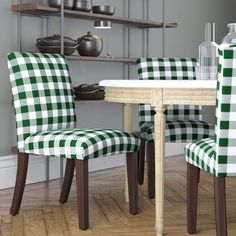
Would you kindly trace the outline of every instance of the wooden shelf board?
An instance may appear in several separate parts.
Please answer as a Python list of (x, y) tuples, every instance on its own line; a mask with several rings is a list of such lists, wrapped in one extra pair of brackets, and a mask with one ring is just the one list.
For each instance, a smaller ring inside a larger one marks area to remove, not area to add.
[(96, 103), (94, 104), (98, 103), (102, 104), (103, 103), (107, 103), (107, 101), (103, 100), (75, 100), (75, 103), (80, 103), (91, 104)]
[(16, 12), (20, 12), (26, 14), (38, 15), (42, 15), (59, 14), (60, 13), (59, 9), (46, 6), (41, 5), (37, 3), (25, 3), (23, 4), (16, 4), (12, 5), (12, 11)]
[(103, 62), (119, 62), (130, 63), (134, 63), (136, 62), (136, 58), (131, 58), (115, 57), (106, 57), (102, 56), (96, 57), (78, 56), (77, 55), (73, 56), (74, 55), (70, 56), (66, 56), (66, 57), (68, 60), (81, 61), (93, 61), (100, 62), (98, 61)]
[[(138, 19), (131, 19), (122, 17), (99, 14), (90, 13), (79, 11), (65, 9), (64, 12), (65, 16), (68, 17), (83, 19), (92, 20), (106, 20), (111, 21), (115, 23), (134, 26), (134, 27), (143, 28), (162, 28), (163, 26), (162, 22), (149, 21)], [(36, 3), (26, 3), (24, 4), (20, 4), (12, 5), (12, 10), (15, 12), (20, 12), (25, 14), (38, 15), (60, 14), (60, 9), (46, 6), (40, 5)], [(167, 28), (173, 28), (177, 27), (177, 23), (166, 23), (165, 26)]]

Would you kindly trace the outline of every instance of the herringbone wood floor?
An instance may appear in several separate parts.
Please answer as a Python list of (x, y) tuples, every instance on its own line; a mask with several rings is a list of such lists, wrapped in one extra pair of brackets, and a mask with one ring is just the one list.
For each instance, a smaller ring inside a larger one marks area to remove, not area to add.
[[(46, 235), (55, 236), (68, 236), (72, 235), (87, 236), (155, 236), (154, 219), (154, 201), (147, 198), (146, 193), (146, 185), (140, 186), (139, 197), (140, 215), (132, 216), (128, 214), (128, 207), (124, 200), (124, 168), (116, 168), (104, 171), (90, 174), (90, 229), (85, 232), (78, 230), (76, 207), (76, 197), (75, 186), (73, 186), (68, 203), (64, 205), (58, 204), (59, 188), (59, 180), (52, 181), (48, 184), (44, 183), (30, 185), (26, 187), (20, 214), (14, 217), (9, 216), (9, 210), (13, 189), (0, 191), (0, 235), (5, 236), (42, 236)], [(188, 235), (186, 232), (186, 169), (184, 157), (175, 157), (173, 158), (166, 158), (165, 207), (165, 235), (180, 236)], [(198, 224), (199, 236), (211, 236), (215, 234), (212, 176), (202, 172), (200, 183), (199, 196), (199, 216)], [(227, 189), (228, 219), (229, 235), (236, 236), (236, 179), (231, 178), (227, 180)]]

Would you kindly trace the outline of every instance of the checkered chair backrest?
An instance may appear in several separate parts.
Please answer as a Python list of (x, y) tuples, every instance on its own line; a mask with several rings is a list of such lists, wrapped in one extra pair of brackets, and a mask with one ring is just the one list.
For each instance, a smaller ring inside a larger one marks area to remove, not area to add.
[(220, 176), (225, 176), (236, 175), (236, 110), (236, 45), (234, 46), (221, 45), (219, 48), (219, 56), (218, 73), (217, 90), (216, 113), (216, 125), (215, 129), (216, 143), (216, 157), (218, 161), (218, 166), (216, 166), (217, 171)]
[(18, 151), (24, 152), (24, 140), (30, 135), (40, 131), (53, 130), (67, 128), (74, 128), (76, 123), (75, 109), (74, 104), (71, 82), (68, 66), (63, 56), (55, 54), (42, 54), (36, 53), (34, 54), (28, 53), (10, 52), (7, 57), (12, 92), (16, 117), (17, 135), (17, 143)]
[[(139, 58), (136, 62), (138, 71), (139, 79), (142, 80), (196, 80), (195, 73), (195, 67), (197, 62), (196, 59), (190, 58)], [(192, 105), (188, 106), (182, 105), (171, 105), (167, 107), (166, 114), (166, 120), (201, 120), (202, 118), (201, 111), (201, 107)], [(155, 112), (152, 106), (144, 104), (139, 104), (139, 126), (145, 122), (153, 122), (154, 118)]]

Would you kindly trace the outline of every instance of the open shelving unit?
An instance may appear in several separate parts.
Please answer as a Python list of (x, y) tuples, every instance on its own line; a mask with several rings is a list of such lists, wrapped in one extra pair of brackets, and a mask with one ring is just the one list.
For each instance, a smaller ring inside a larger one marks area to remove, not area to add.
[[(79, 11), (64, 9), (63, 19), (65, 17), (78, 19), (85, 20), (89, 20), (93, 21), (100, 20), (111, 21), (111, 22), (137, 28), (144, 29), (154, 28), (158, 29), (163, 28), (163, 23), (161, 22), (152, 21), (140, 19), (132, 19), (124, 17), (113, 16), (100, 14), (97, 14)], [(39, 16), (58, 16), (62, 17), (61, 14), (61, 9), (47, 6), (36, 3), (22, 3), (12, 5), (12, 11), (18, 13), (26, 15)], [(76, 61), (83, 61), (106, 62), (116, 62), (123, 63), (134, 64), (137, 58), (123, 57), (106, 57), (102, 56), (96, 57), (89, 57), (83, 56), (73, 55), (65, 57), (69, 60)], [(177, 27), (177, 23), (165, 23), (165, 28), (173, 28)]]

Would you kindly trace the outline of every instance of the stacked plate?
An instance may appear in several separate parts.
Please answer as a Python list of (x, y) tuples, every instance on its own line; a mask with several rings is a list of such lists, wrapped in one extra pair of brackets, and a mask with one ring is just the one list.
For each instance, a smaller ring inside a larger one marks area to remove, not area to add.
[(90, 12), (92, 8), (92, 0), (74, 0), (74, 5), (73, 9), (75, 10), (87, 12)]
[[(50, 37), (39, 38), (37, 39), (36, 46), (41, 53), (61, 53), (61, 36), (59, 35), (48, 36)], [(72, 55), (77, 48), (78, 46), (78, 42), (69, 37), (65, 36), (64, 37), (64, 54), (67, 55)]]
[(82, 84), (78, 86), (73, 88), (74, 90), (75, 100), (103, 100), (104, 98), (104, 87), (102, 87), (97, 84)]

